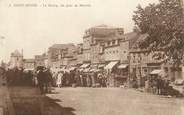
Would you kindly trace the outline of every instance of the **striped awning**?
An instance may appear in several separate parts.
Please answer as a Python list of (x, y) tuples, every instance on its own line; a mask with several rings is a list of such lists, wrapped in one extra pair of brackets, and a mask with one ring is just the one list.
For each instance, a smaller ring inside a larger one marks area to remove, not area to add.
[(106, 65), (104, 69), (111, 69), (119, 62), (117, 61), (114, 61), (110, 62), (110, 63)]
[(122, 64), (118, 66), (118, 69), (124, 69), (128, 67), (128, 64)]
[(84, 64), (79, 67), (81, 68), (86, 68), (91, 64)]
[(154, 75), (158, 75), (162, 73), (163, 71), (159, 69), (156, 69), (154, 70), (149, 74)]

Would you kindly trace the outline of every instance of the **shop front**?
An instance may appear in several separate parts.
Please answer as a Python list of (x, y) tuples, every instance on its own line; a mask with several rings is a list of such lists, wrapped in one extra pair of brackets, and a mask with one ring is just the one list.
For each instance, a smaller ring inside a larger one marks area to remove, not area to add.
[(116, 87), (117, 86), (117, 82), (118, 82), (116, 78), (117, 78), (117, 73), (116, 75), (117, 70), (117, 66), (119, 62), (120, 61), (112, 61), (108, 63), (104, 68), (105, 72), (107, 76), (107, 86), (112, 87)]

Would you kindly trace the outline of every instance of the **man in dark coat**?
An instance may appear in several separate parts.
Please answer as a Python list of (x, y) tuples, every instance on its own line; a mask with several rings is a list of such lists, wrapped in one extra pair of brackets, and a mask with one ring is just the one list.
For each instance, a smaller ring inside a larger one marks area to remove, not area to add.
[(39, 69), (41, 70), (38, 70), (37, 77), (38, 81), (38, 85), (40, 89), (41, 93), (44, 93), (44, 75), (45, 75), (43, 71), (43, 69)]
[(46, 69), (44, 72), (45, 76), (43, 77), (45, 77), (44, 81), (45, 79), (44, 84), (45, 88), (45, 92), (50, 93), (51, 91), (52, 77), (52, 75), (49, 69)]

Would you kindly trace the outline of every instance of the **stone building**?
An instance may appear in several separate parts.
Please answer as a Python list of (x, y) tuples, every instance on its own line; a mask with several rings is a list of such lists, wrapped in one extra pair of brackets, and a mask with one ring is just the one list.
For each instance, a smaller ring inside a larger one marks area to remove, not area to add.
[(15, 67), (22, 68), (23, 66), (23, 50), (21, 53), (17, 50), (15, 50), (15, 51), (11, 53), (9, 65), (9, 68), (14, 68)]
[(138, 44), (140, 41), (145, 39), (148, 35), (146, 34), (140, 34), (137, 40), (136, 38), (135, 40), (132, 44), (130, 50), (130, 76), (131, 78), (136, 77), (137, 81), (138, 81), (138, 85), (141, 86), (141, 84), (143, 84), (145, 78), (153, 74), (155, 75), (159, 75), (168, 79), (172, 81), (176, 80), (177, 79), (183, 79), (184, 74), (182, 72), (182, 65), (178, 68), (174, 67), (170, 62), (165, 63), (164, 60), (165, 59), (157, 59), (154, 55), (155, 53), (159, 53), (159, 51), (157, 52), (149, 52), (149, 51), (144, 49), (140, 49), (138, 46)]
[(42, 66), (46, 67), (47, 66), (47, 62), (46, 61), (48, 60), (48, 56), (44, 53), (41, 55), (35, 55), (35, 60), (34, 58), (35, 62), (35, 68), (39, 67), (37, 66)]
[(24, 70), (31, 70), (31, 71), (35, 69), (35, 59), (24, 59), (23, 62), (23, 66)]
[(136, 32), (129, 32), (131, 33), (127, 33), (120, 36), (117, 36), (111, 37), (104, 42), (105, 43), (104, 50), (104, 54), (105, 62), (108, 64), (105, 66), (105, 70), (109, 73), (115, 73), (112, 75), (116, 76), (110, 81), (111, 86), (118, 86), (123, 83), (120, 82), (126, 81), (129, 75), (129, 50), (130, 46), (135, 39), (137, 39), (138, 35)]
[(96, 26), (91, 28), (87, 30), (86, 30), (85, 34), (83, 38), (83, 52), (84, 62), (91, 63), (93, 65), (97, 65), (106, 63), (105, 62), (105, 51), (104, 53), (105, 47), (105, 41), (116, 36), (119, 36), (124, 34), (124, 29), (122, 28), (116, 28), (105, 25), (99, 25), (101, 26)]
[(79, 43), (81, 44), (77, 44), (77, 53), (76, 57), (77, 55), (77, 61), (76, 59), (77, 63), (76, 61), (77, 65), (82, 65), (83, 63), (83, 43)]
[(48, 63), (50, 67), (55, 68), (60, 68), (72, 65), (74, 65), (74, 63), (76, 63), (77, 58), (76, 54), (77, 55), (76, 51), (77, 47), (74, 44), (70, 43), (68, 44), (55, 44), (50, 47), (49, 46), (48, 53)]

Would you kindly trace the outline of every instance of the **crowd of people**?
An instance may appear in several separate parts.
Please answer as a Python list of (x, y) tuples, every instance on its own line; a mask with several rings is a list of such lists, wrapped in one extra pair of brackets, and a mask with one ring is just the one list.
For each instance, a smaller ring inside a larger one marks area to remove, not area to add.
[(107, 81), (105, 76), (102, 73), (98, 72), (86, 73), (75, 70), (73, 71), (68, 72), (66, 71), (60, 71), (56, 73), (54, 71), (53, 75), (54, 83), (53, 85), (57, 87), (71, 86), (76, 87), (74, 86), (87, 87), (106, 87), (107, 83), (106, 81)]
[(53, 72), (48, 68), (42, 67), (38, 67), (37, 69), (33, 71), (29, 70), (25, 70), (21, 68), (17, 68), (9, 69), (3, 73), (5, 73), (4, 77), (5, 76), (6, 77), (7, 85), (12, 86), (37, 86), (39, 87), (41, 92), (43, 93), (47, 93), (51, 92), (51, 87), (60, 87), (58, 88), (65, 87), (78, 87), (76, 86), (83, 87), (105, 87), (109, 84), (107, 84), (107, 79), (102, 72), (97, 72), (85, 73), (75, 69), (76, 70), (68, 71), (64, 71), (62, 70), (57, 72)]
[[(78, 71), (80, 70), (76, 69), (70, 71), (62, 70), (55, 72), (52, 71), (48, 68), (42, 67), (38, 67), (36, 70), (32, 71), (28, 70), (28, 71), (25, 70), (20, 68), (16, 68), (5, 70), (1, 69), (1, 74), (6, 80), (8, 85), (11, 86), (32, 86), (39, 87), (42, 94), (43, 93), (50, 93), (51, 91), (51, 87), (59, 87), (57, 88), (66, 87), (109, 87), (111, 79), (113, 75), (114, 74), (108, 74), (103, 71), (89, 72)], [(174, 95), (178, 95), (178, 91), (177, 93), (170, 85), (169, 86), (170, 82), (168, 79), (164, 79), (159, 76), (149, 76), (144, 79), (142, 87), (144, 87), (145, 91), (148, 92), (155, 94), (162, 95), (167, 95), (171, 94)], [(134, 89), (140, 87), (137, 82), (138, 81), (135, 76), (134, 79), (130, 80), (125, 80), (124, 84), (125, 83), (129, 81), (129, 85), (130, 83)]]

